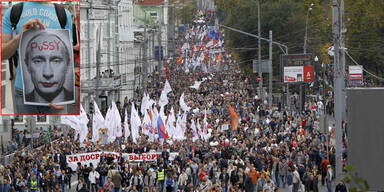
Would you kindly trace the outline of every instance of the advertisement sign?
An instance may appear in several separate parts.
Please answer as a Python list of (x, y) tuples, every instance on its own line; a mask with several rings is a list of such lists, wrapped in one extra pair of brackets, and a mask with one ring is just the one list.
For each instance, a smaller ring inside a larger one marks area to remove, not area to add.
[(282, 81), (285, 83), (291, 83), (308, 82), (312, 82), (314, 79), (314, 74), (312, 62), (312, 55), (310, 54), (292, 54), (290, 55), (281, 55), (282, 71)]
[(288, 83), (305, 82), (309, 82), (313, 81), (313, 66), (295, 66), (291, 67), (284, 67), (284, 83)]
[[(84, 153), (69, 155), (66, 156), (66, 160), (67, 162), (69, 167), (74, 171), (75, 171), (77, 167), (77, 163), (81, 163), (83, 165), (87, 164), (85, 165), (89, 166), (91, 162), (95, 168), (96, 167), (100, 161), (100, 158), (103, 152), (92, 152), (88, 153)], [(123, 157), (125, 161), (134, 162), (142, 162), (143, 160), (148, 161), (155, 161), (161, 156), (161, 152), (157, 152), (155, 153), (145, 153), (141, 154), (129, 153), (122, 153), (122, 157)], [(117, 160), (120, 156), (120, 154), (115, 152), (104, 152), (104, 156), (107, 157), (113, 157), (115, 163)], [(179, 154), (176, 152), (172, 152), (174, 153), (170, 153), (169, 161), (170, 160), (174, 160), (174, 158)]]
[(360, 65), (356, 65), (352, 66), (349, 66), (349, 80), (354, 81), (362, 81), (363, 79), (363, 67)]
[(304, 80), (305, 82), (309, 82), (313, 81), (313, 75), (314, 77), (313, 72), (313, 66), (303, 66), (304, 76)]
[(284, 83), (295, 82), (302, 82), (303, 80), (303, 67), (284, 67)]

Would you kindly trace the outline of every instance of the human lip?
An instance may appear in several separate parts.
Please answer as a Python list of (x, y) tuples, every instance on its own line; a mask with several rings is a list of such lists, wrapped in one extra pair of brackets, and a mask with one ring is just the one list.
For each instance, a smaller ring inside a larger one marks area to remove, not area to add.
[(42, 82), (41, 84), (45, 87), (51, 87), (55, 85), (55, 83), (47, 82)]

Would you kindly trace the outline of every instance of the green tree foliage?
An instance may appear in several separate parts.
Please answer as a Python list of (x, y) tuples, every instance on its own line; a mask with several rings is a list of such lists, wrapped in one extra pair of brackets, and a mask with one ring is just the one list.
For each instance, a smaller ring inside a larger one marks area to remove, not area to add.
[(346, 37), (346, 45), (350, 54), (356, 59), (358, 63), (362, 65), (367, 69), (376, 73), (375, 75), (384, 76), (384, 27), (384, 1), (358, 0), (345, 0), (346, 15), (345, 17), (347, 30)]
[[(197, 0), (169, 0), (169, 4), (173, 6), (173, 7), (177, 7), (180, 9), (175, 8), (171, 8), (169, 13), (171, 14), (169, 18), (170, 22), (170, 23), (174, 23), (174, 19), (179, 21), (179, 23), (192, 23), (192, 21), (196, 12), (197, 8)], [(172, 12), (175, 11), (175, 13)], [(175, 16), (175, 18), (172, 17)]]
[(364, 179), (358, 176), (358, 175), (354, 170), (352, 166), (348, 165), (346, 165), (345, 170), (344, 181), (350, 186), (349, 191), (354, 192), (365, 192), (369, 190), (369, 186), (367, 181)]
[[(290, 54), (299, 53), (303, 53), (303, 49), (306, 19), (308, 14), (308, 33), (307, 52), (312, 54), (320, 59), (319, 63), (315, 63), (315, 71), (320, 70), (321, 62), (329, 63), (333, 62), (333, 58), (329, 58), (325, 51), (327, 47), (333, 44), (332, 23), (332, 0), (260, 0), (261, 8), (261, 33), (263, 37), (268, 38), (269, 30), (273, 30), (273, 39), (288, 46)], [(346, 38), (346, 46), (349, 52), (356, 60), (360, 64), (364, 65), (365, 68), (380, 76), (384, 76), (384, 1), (360, 0), (345, 0), (345, 19), (347, 29)], [(253, 34), (257, 34), (257, 7), (256, 0), (214, 0), (218, 8), (217, 14), (221, 23)], [(227, 30), (225, 32), (228, 46), (234, 48), (257, 48), (257, 39)], [(252, 65), (252, 59), (257, 58), (257, 49), (232, 49), (238, 57), (242, 68), (246, 72), (251, 73)], [(274, 45), (273, 50), (273, 69), (275, 80), (280, 74), (280, 55), (282, 51)], [(262, 44), (262, 59), (268, 59), (268, 43), (264, 41)], [(347, 65), (352, 64), (351, 60), (346, 59)], [(308, 12), (309, 8), (313, 2), (312, 10)]]
[[(289, 46), (289, 53), (303, 53), (304, 36), (305, 32), (306, 18), (308, 13), (308, 33), (307, 52), (319, 55), (324, 44), (330, 40), (328, 36), (331, 31), (330, 21), (326, 19), (329, 14), (326, 9), (325, 2), (318, 0), (307, 1), (277, 0), (271, 0), (267, 1), (260, 1), (261, 7), (261, 33), (263, 38), (269, 38), (269, 30), (273, 30), (273, 40)], [(219, 18), (224, 24), (253, 34), (257, 34), (257, 17), (258, 17), (256, 1), (242, 0), (216, 0), (215, 2), (218, 8), (218, 14)], [(240, 65), (245, 72), (252, 73), (252, 59), (257, 59), (257, 53), (258, 39), (227, 30), (225, 32), (229, 47), (236, 48), (257, 48), (252, 50), (246, 49), (232, 49), (240, 60)], [(280, 54), (284, 53), (275, 45), (273, 47), (273, 63), (274, 79), (277, 80), (280, 74)], [(268, 59), (268, 42), (262, 40), (262, 59)], [(314, 3), (312, 10), (308, 12), (308, 9), (311, 3)]]

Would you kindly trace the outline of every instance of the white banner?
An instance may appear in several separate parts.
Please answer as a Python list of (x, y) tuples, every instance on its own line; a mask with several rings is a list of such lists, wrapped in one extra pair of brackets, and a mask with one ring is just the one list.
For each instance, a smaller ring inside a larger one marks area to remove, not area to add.
[(284, 83), (291, 82), (300, 82), (304, 81), (303, 78), (303, 66), (296, 66), (292, 67), (284, 67)]
[[(75, 171), (79, 162), (83, 165), (91, 166), (90, 165), (91, 162), (95, 168), (96, 167), (100, 161), (100, 159), (102, 152), (91, 152), (89, 153), (84, 153), (69, 155), (66, 156), (66, 160), (68, 164), (69, 168), (70, 166), (73, 171)], [(161, 156), (161, 152), (157, 152), (155, 153), (145, 153), (141, 154), (129, 153), (122, 153), (122, 155), (125, 161), (127, 160), (130, 162), (142, 162), (143, 160), (148, 161), (155, 161)], [(115, 152), (104, 152), (104, 156), (107, 157), (113, 157), (115, 163), (117, 160), (120, 156), (120, 154)], [(169, 160), (173, 161), (178, 154), (177, 152), (171, 152), (170, 155)]]

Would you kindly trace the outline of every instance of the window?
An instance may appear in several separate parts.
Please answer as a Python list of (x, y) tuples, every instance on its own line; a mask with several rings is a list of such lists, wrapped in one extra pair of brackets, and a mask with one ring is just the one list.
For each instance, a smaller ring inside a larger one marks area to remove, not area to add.
[(6, 102), (6, 87), (7, 86), (3, 85), (1, 90), (2, 96), (2, 101), (1, 99), (2, 105), (2, 109), (5, 108), (6, 104), (5, 106)]
[(47, 116), (36, 116), (36, 122), (39, 123), (46, 123), (47, 121)]
[(16, 123), (23, 123), (23, 117), (25, 116), (20, 116), (22, 115), (19, 116), (15, 116), (14, 121)]

